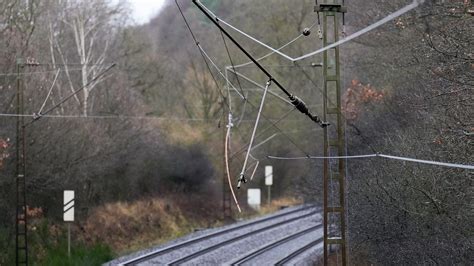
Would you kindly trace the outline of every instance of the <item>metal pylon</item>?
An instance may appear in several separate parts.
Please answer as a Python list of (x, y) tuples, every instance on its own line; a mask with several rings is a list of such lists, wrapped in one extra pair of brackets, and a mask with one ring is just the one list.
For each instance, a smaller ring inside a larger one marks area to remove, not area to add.
[[(345, 163), (344, 159), (324, 159), (324, 178), (323, 182), (324, 190), (324, 208), (323, 212), (324, 230), (324, 265), (328, 265), (331, 251), (339, 252), (342, 255), (334, 260), (340, 264), (347, 265), (346, 249), (345, 198)], [(341, 110), (341, 89), (340, 66), (339, 47), (335, 47), (324, 52), (323, 57), (324, 95), (323, 106), (324, 110), (323, 115), (323, 120), (331, 122), (332, 126), (328, 127), (324, 129), (324, 156), (345, 156), (345, 145), (344, 122)], [(339, 40), (338, 14), (342, 14), (346, 12), (346, 8), (336, 0), (327, 0), (315, 7), (315, 11), (322, 14), (323, 40), (323, 46), (327, 46)]]
[(17, 110), (16, 145), (16, 199), (16, 245), (16, 265), (28, 265), (27, 225), (27, 214), (26, 191), (26, 179), (25, 149), (26, 147), (25, 136), (24, 117), (22, 116), (24, 111), (23, 77), (22, 72), (25, 66), (24, 62), (20, 58), (17, 62), (17, 78), (16, 82), (17, 88)]

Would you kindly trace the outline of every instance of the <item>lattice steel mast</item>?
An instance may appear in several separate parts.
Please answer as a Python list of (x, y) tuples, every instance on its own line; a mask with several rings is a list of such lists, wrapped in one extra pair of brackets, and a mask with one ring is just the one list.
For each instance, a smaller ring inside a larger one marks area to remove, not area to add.
[(18, 59), (16, 65), (17, 75), (16, 79), (17, 95), (16, 114), (17, 112), (16, 137), (16, 219), (15, 229), (16, 233), (15, 244), (15, 249), (16, 265), (28, 265), (27, 222), (26, 184), (26, 173), (25, 152), (26, 144), (25, 140), (24, 111), (24, 96), (23, 71), (26, 65), (21, 59)]
[[(334, 165), (332, 160), (324, 159), (324, 178), (323, 182), (324, 190), (324, 208), (323, 212), (324, 230), (324, 265), (328, 265), (330, 252), (331, 247), (336, 246), (341, 255), (341, 259), (340, 264), (347, 265), (346, 250), (345, 193), (345, 159), (336, 159)], [(324, 156), (345, 156), (345, 135), (344, 122), (341, 107), (341, 92), (340, 59), (339, 46), (338, 46), (325, 51), (323, 55), (324, 98), (323, 103), (323, 121), (332, 121), (333, 126), (324, 129)], [(320, 4), (316, 1), (315, 12), (322, 13), (323, 33), (323, 48), (339, 40), (338, 13), (343, 15), (347, 11), (343, 3), (337, 3), (341, 0), (326, 0)]]

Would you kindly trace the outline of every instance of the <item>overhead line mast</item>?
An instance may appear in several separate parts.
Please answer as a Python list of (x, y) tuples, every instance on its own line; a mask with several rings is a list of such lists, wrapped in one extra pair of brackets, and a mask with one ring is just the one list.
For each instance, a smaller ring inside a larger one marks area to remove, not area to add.
[[(323, 54), (323, 73), (324, 79), (323, 98), (323, 120), (330, 119), (335, 122), (335, 127), (327, 128), (324, 129), (324, 157), (333, 156), (341, 156), (336, 164), (332, 164), (329, 158), (324, 159), (323, 197), (324, 249), (324, 265), (329, 265), (329, 258), (332, 247), (336, 247), (336, 252), (341, 252), (341, 265), (347, 265), (346, 251), (347, 247), (346, 234), (345, 189), (345, 159), (341, 157), (345, 156), (345, 133), (342, 110), (341, 109), (341, 77), (340, 56), (339, 45), (328, 50), (325, 50)], [(317, 0), (314, 12), (322, 13), (323, 29), (323, 48), (339, 41), (338, 14), (342, 14), (343, 27), (342, 32), (344, 35), (344, 26), (345, 22), (344, 15), (347, 11), (343, 0), (341, 4), (337, 3), (342, 0), (326, 0), (319, 5)], [(336, 253), (336, 263), (339, 262), (338, 257)]]

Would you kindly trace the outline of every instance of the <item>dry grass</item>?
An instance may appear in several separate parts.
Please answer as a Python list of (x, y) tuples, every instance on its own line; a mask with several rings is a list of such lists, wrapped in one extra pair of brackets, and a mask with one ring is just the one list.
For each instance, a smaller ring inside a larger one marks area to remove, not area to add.
[(303, 204), (302, 200), (296, 198), (290, 197), (284, 197), (286, 198), (281, 198), (273, 200), (272, 201), (270, 205), (266, 204), (262, 206), (259, 212), (259, 214), (266, 214), (274, 212), (279, 210), (285, 207), (293, 206)]
[[(146, 199), (130, 203), (122, 202), (108, 204), (94, 209), (84, 224), (80, 234), (87, 243), (104, 243), (111, 247), (114, 252), (119, 255), (124, 254), (168, 241), (189, 233), (198, 228), (208, 228), (222, 225), (219, 201), (213, 200), (197, 195), (190, 195), (186, 196), (169, 196), (161, 198)], [(250, 218), (274, 212), (285, 206), (291, 206), (301, 204), (300, 200), (293, 198), (284, 198), (273, 200), (271, 205), (263, 205), (260, 211), (256, 212), (246, 208), (244, 213), (239, 218)]]
[(86, 241), (91, 243), (98, 242), (103, 242), (110, 246), (114, 252), (121, 254), (164, 242), (186, 234), (198, 228), (211, 226), (219, 218), (215, 212), (216, 208), (212, 208), (212, 204), (208, 203), (204, 204), (205, 200), (196, 197), (171, 197), (156, 199), (143, 200), (131, 203), (117, 203), (109, 204), (96, 208), (87, 220), (83, 228)]
[(284, 197), (286, 198), (281, 198), (273, 200), (270, 205), (266, 204), (261, 205), (260, 210), (256, 211), (246, 205), (243, 205), (243, 212), (240, 214), (234, 211), (235, 218), (244, 220), (258, 217), (264, 215), (272, 213), (282, 209), (283, 208), (302, 204), (304, 202), (296, 198), (290, 197)]

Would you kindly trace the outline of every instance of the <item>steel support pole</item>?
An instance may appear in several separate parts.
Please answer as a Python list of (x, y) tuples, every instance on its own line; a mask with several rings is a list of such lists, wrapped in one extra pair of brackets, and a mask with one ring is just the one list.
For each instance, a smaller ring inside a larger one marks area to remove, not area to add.
[(268, 187), (267, 200), (269, 206), (271, 203), (271, 186), (266, 186)]
[(27, 215), (26, 192), (26, 170), (25, 155), (26, 141), (24, 121), (24, 96), (23, 71), (26, 65), (21, 59), (18, 59), (16, 65), (17, 79), (16, 77), (17, 96), (16, 111), (17, 115), (16, 128), (16, 205), (15, 232), (16, 230), (15, 249), (16, 265), (28, 265), (27, 225)]
[(71, 232), (70, 227), (71, 223), (69, 221), (67, 225), (68, 233), (68, 258), (72, 257), (71, 256)]
[[(338, 256), (335, 261), (343, 265), (347, 264), (346, 252), (345, 197), (345, 163), (344, 159), (331, 160), (325, 158), (324, 163), (324, 178), (323, 182), (324, 190), (323, 210), (324, 234), (324, 265), (329, 265), (329, 259), (332, 247), (336, 247), (335, 251), (341, 254), (340, 260)], [(340, 62), (339, 47), (335, 47), (324, 52), (323, 57), (323, 74), (324, 78), (323, 105), (324, 110), (323, 115), (323, 121), (329, 121), (335, 126), (324, 129), (324, 156), (345, 156), (345, 145), (344, 126), (341, 107), (341, 91)], [(339, 41), (338, 14), (345, 12), (345, 8), (341, 4), (337, 4), (337, 0), (328, 0), (326, 3), (318, 5), (314, 10), (322, 14), (323, 30), (323, 47)]]

